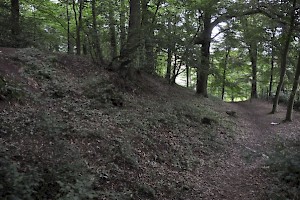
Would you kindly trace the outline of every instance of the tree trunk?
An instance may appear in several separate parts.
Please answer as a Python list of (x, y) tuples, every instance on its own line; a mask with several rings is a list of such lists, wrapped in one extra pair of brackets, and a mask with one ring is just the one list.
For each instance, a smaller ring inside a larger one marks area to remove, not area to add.
[(127, 42), (124, 49), (122, 51), (120, 57), (121, 58), (119, 68), (122, 72), (121, 72), (123, 77), (124, 76), (130, 79), (134, 78), (132, 72), (133, 72), (133, 68), (136, 64), (137, 58), (137, 54), (138, 49), (140, 46), (140, 39), (141, 17), (141, 4), (140, 0), (130, 0), (130, 15), (129, 20), (128, 35)]
[(295, 96), (298, 88), (300, 72), (300, 52), (299, 50), (298, 61), (298, 62), (296, 71), (294, 80), (293, 85), (293, 86), (289, 99), (287, 111), (285, 121), (292, 121), (292, 114), (294, 103)]
[(167, 70), (165, 78), (167, 79), (168, 83), (171, 83), (171, 76), (172, 60), (172, 52), (171, 48), (168, 48), (167, 63)]
[(76, 53), (77, 55), (81, 55), (81, 36), (82, 20), (82, 15), (84, 0), (78, 0), (79, 6), (79, 11), (78, 15), (79, 15), (77, 19), (77, 15), (76, 6), (75, 0), (73, 0), (73, 9), (75, 18), (76, 26)]
[(251, 99), (256, 99), (258, 98), (257, 91), (257, 46), (256, 42), (255, 44), (252, 43), (249, 48), (249, 53), (251, 62), (252, 72), (251, 90)]
[(274, 70), (275, 58), (275, 54), (274, 50), (275, 48), (273, 42), (275, 35), (275, 33), (273, 33), (272, 41), (272, 45), (271, 60), (271, 66), (270, 77), (269, 88), (269, 92), (268, 96), (271, 97), (272, 95), (273, 82)]
[(114, 9), (113, 5), (110, 5), (109, 8), (109, 24), (110, 36), (111, 52), (111, 58), (113, 59), (117, 57), (118, 55), (117, 48), (116, 33), (115, 26)]
[(176, 74), (177, 62), (177, 58), (178, 58), (176, 54), (173, 56), (175, 57), (174, 59), (173, 70), (172, 71), (171, 82), (169, 83), (174, 84), (176, 83), (176, 79), (177, 75)]
[(208, 97), (207, 89), (207, 85), (210, 65), (210, 54), (211, 34), (212, 32), (211, 15), (206, 13), (204, 15), (204, 29), (201, 36), (201, 40), (200, 43), (202, 44), (201, 49), (201, 64), (202, 65), (198, 66), (197, 73), (197, 84), (196, 93), (199, 94), (203, 95), (204, 97)]
[(189, 88), (190, 86), (190, 68), (187, 64), (186, 66), (186, 87)]
[(69, 6), (69, 0), (67, 0), (66, 3), (66, 7), (67, 23), (67, 51), (70, 55), (71, 51), (70, 38), (70, 21)]
[(154, 74), (155, 72), (154, 46), (153, 41), (154, 35), (153, 24), (155, 20), (152, 20), (150, 11), (148, 10), (148, 6), (149, 0), (142, 0), (142, 24), (143, 34), (144, 38), (143, 38), (145, 50), (145, 58), (146, 60), (144, 68), (145, 71), (151, 74)]
[(11, 30), (12, 42), (12, 46), (15, 47), (19, 47), (20, 45), (20, 34), (21, 30), (20, 25), (20, 14), (19, 10), (20, 10), (19, 0), (11, 0)]
[(124, 48), (126, 43), (126, 31), (125, 24), (126, 20), (125, 16), (126, 18), (125, 12), (126, 14), (125, 1), (126, 0), (120, 0), (120, 1), (121, 6), (120, 4), (121, 9), (120, 14), (120, 51), (121, 53)]
[(294, 30), (296, 14), (295, 11), (296, 4), (296, 0), (294, 0), (293, 3), (293, 11), (291, 14), (291, 20), (289, 25), (290, 26), (285, 29), (287, 29), (287, 33), (282, 36), (285, 36), (285, 41), (284, 48), (282, 52), (281, 59), (281, 64), (280, 79), (277, 87), (275, 99), (274, 100), (272, 109), (271, 114), (274, 114), (277, 110), (279, 99), (280, 92), (282, 88), (284, 80), (285, 72), (286, 74), (287, 57), (289, 49), (290, 44), (292, 39), (292, 35)]
[(227, 50), (224, 63), (223, 73), (222, 88), (222, 92), (221, 97), (223, 101), (224, 99), (225, 94), (226, 78), (226, 74), (228, 61), (230, 52), (231, 49), (229, 48), (231, 47), (227, 48)]
[(93, 46), (95, 50), (96, 63), (97, 62), (104, 63), (104, 61), (101, 47), (100, 42), (100, 37), (98, 33), (97, 20), (96, 4), (96, 0), (92, 0), (91, 2), (92, 6), (92, 17), (93, 25), (92, 23), (93, 29), (93, 39), (94, 43)]

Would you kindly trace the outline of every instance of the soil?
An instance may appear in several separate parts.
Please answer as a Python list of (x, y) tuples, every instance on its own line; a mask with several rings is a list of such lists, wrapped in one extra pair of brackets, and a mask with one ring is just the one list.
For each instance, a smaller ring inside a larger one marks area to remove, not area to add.
[[(226, 154), (218, 154), (218, 156), (224, 156), (217, 159), (212, 167), (199, 169), (192, 174), (197, 175), (197, 178), (186, 174), (187, 182), (196, 182), (193, 190), (202, 190), (200, 195), (193, 198), (189, 196), (187, 199), (205, 199), (209, 200), (213, 199), (217, 200), (221, 199), (228, 200), (254, 200), (267, 199), (267, 192), (274, 178), (269, 176), (268, 169), (266, 162), (271, 154), (275, 151), (275, 145), (277, 144), (278, 138), (295, 140), (300, 138), (300, 114), (294, 111), (294, 122), (286, 123), (281, 122), (285, 117), (285, 112), (286, 108), (280, 105), (276, 114), (269, 114), (272, 106), (270, 102), (261, 100), (248, 101), (235, 103), (230, 103), (214, 105), (215, 109), (225, 113), (225, 111), (235, 111), (236, 115), (228, 117), (238, 125), (238, 132), (233, 143), (228, 143), (226, 150)], [(7, 58), (16, 51), (14, 49), (4, 48), (0, 48), (0, 73), (6, 78), (17, 76), (15, 80), (25, 83), (29, 81), (20, 76), (21, 69), (11, 60)], [(182, 89), (167, 89), (164, 87), (159, 90), (166, 95), (168, 91), (175, 94), (173, 98), (178, 98), (179, 102), (183, 95), (194, 95), (190, 92), (184, 93)], [(154, 88), (163, 87), (148, 77), (142, 77), (155, 86), (151, 88), (155, 92)], [(79, 61), (70, 57), (61, 57), (62, 62), (66, 62), (69, 64), (74, 61), (78, 63)], [(85, 72), (78, 69), (75, 72), (71, 70), (70, 73), (76, 73), (80, 76)], [(220, 131), (220, 133), (225, 135), (228, 133)], [(178, 174), (170, 174), (170, 176), (178, 176)], [(165, 137), (166, 132), (164, 132), (162, 137)], [(84, 139), (80, 142), (84, 145)], [(89, 65), (84, 68), (86, 70)], [(168, 199), (167, 194), (165, 199)]]

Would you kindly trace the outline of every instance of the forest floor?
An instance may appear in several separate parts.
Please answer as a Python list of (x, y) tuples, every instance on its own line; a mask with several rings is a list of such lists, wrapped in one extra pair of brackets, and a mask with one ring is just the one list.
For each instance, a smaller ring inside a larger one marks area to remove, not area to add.
[[(300, 113), (294, 111), (294, 121), (290, 123), (282, 123), (285, 116), (285, 106), (279, 106), (278, 112), (273, 115), (269, 114), (272, 105), (268, 101), (258, 100), (234, 103), (225, 103), (214, 97), (206, 98), (195, 95), (194, 91), (181, 87), (168, 85), (163, 79), (143, 74), (137, 74), (136, 80), (129, 82), (122, 80), (114, 73), (94, 65), (87, 59), (69, 55), (44, 53), (35, 49), (20, 49), (0, 48), (0, 199), (95, 199), (124, 200), (128, 199), (191, 200), (199, 199), (210, 200), (267, 200), (284, 199), (287, 192), (282, 189), (280, 178), (276, 174), (271, 163), (276, 161), (276, 155), (284, 149), (293, 149), (293, 142), (300, 141)], [(289, 199), (300, 199), (290, 189)], [(234, 117), (225, 113), (234, 110)]]

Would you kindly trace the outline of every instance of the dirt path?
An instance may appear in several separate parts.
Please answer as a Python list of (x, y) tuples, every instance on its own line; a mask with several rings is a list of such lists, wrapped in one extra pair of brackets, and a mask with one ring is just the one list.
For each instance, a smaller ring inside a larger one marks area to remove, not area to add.
[(231, 109), (237, 112), (237, 117), (236, 119), (240, 128), (240, 133), (237, 137), (236, 143), (232, 146), (229, 158), (225, 162), (225, 163), (214, 171), (213, 180), (216, 184), (216, 190), (217, 194), (212, 199), (261, 200), (267, 199), (266, 192), (272, 180), (268, 177), (265, 163), (268, 159), (270, 154), (274, 151), (274, 145), (279, 137), (284, 138), (294, 138), (299, 136), (297, 124), (299, 124), (299, 113), (294, 114), (295, 121), (292, 123), (283, 123), (281, 122), (285, 115), (285, 110), (283, 107), (279, 107), (279, 112), (273, 115), (269, 114), (272, 105), (266, 102), (260, 101), (254, 101), (250, 102), (243, 102), (230, 104)]

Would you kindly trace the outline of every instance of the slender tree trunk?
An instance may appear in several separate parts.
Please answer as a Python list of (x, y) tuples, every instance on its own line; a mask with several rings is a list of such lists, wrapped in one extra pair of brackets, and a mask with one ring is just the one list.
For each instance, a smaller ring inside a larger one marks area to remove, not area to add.
[(178, 59), (176, 58), (178, 58), (176, 54), (175, 53), (174, 58), (175, 56), (174, 61), (172, 73), (171, 80), (171, 84), (175, 84), (176, 83), (176, 79), (177, 75), (176, 76), (177, 63)]
[(273, 82), (274, 71), (275, 59), (275, 54), (274, 50), (275, 48), (273, 43), (274, 43), (273, 41), (275, 36), (275, 32), (274, 31), (272, 38), (272, 45), (271, 60), (271, 66), (270, 77), (269, 88), (269, 92), (268, 96), (270, 97), (272, 96)]
[(300, 69), (300, 51), (299, 51), (297, 67), (294, 80), (293, 85), (293, 86), (289, 99), (287, 111), (285, 121), (292, 121), (292, 114), (294, 103), (295, 97), (298, 87), (299, 83)]
[(207, 85), (210, 65), (210, 54), (211, 34), (212, 32), (211, 15), (206, 13), (204, 15), (204, 29), (202, 33), (202, 39), (200, 43), (202, 44), (201, 49), (201, 64), (198, 68), (197, 77), (197, 84), (196, 93), (199, 94), (203, 95), (204, 97), (208, 97), (207, 89), (208, 83)]
[(274, 114), (277, 110), (279, 99), (280, 92), (282, 88), (284, 80), (285, 72), (286, 74), (287, 57), (289, 49), (290, 44), (292, 39), (292, 35), (294, 30), (295, 22), (295, 18), (296, 18), (295, 14), (296, 0), (294, 0), (293, 3), (293, 11), (291, 15), (291, 20), (289, 26), (290, 27), (286, 27), (287, 32), (288, 33), (284, 34), (285, 40), (284, 48), (282, 52), (281, 59), (281, 64), (280, 79), (277, 87), (276, 94), (273, 104), (272, 110), (271, 113)]
[(256, 99), (258, 98), (257, 89), (257, 44), (251, 44), (249, 48), (249, 52), (251, 63), (252, 70), (252, 74), (251, 91), (251, 99)]
[(110, 5), (109, 8), (109, 25), (110, 35), (111, 51), (111, 58), (113, 59), (117, 57), (118, 56), (117, 47), (116, 32), (115, 27), (115, 23), (114, 12), (113, 8), (114, 9), (113, 5)]
[(229, 48), (231, 47), (227, 48), (227, 50), (224, 63), (223, 73), (222, 88), (222, 92), (221, 97), (223, 101), (224, 99), (225, 94), (226, 78), (226, 74), (228, 61), (230, 52), (231, 49)]
[(165, 76), (168, 81), (168, 83), (171, 83), (171, 76), (172, 60), (172, 52), (171, 48), (168, 48), (167, 63), (167, 69), (166, 76)]
[(19, 10), (20, 10), (19, 0), (11, 0), (11, 32), (12, 40), (13, 47), (19, 47), (20, 45), (20, 34), (21, 30), (20, 25), (20, 14)]
[(70, 21), (69, 6), (69, 0), (66, 1), (66, 6), (67, 22), (67, 51), (70, 55), (71, 51), (70, 38)]
[(92, 8), (92, 17), (93, 25), (92, 23), (93, 29), (93, 39), (94, 43), (93, 46), (95, 50), (96, 63), (97, 62), (104, 63), (104, 61), (101, 47), (100, 42), (100, 37), (98, 33), (97, 20), (96, 4), (96, 0), (92, 0), (91, 2)]
[(126, 30), (125, 26), (126, 18), (125, 19), (126, 15), (126, 11), (125, 0), (120, 0), (120, 5), (121, 9), (120, 14), (120, 51), (122, 52), (123, 48), (124, 49), (126, 42)]
[(190, 86), (190, 68), (187, 64), (186, 66), (186, 87), (189, 88)]
[(81, 36), (82, 20), (82, 14), (84, 2), (84, 0), (78, 0), (79, 5), (79, 9), (78, 18), (77, 17), (76, 5), (75, 0), (73, 0), (73, 9), (75, 18), (76, 26), (76, 53), (77, 55), (81, 55)]

